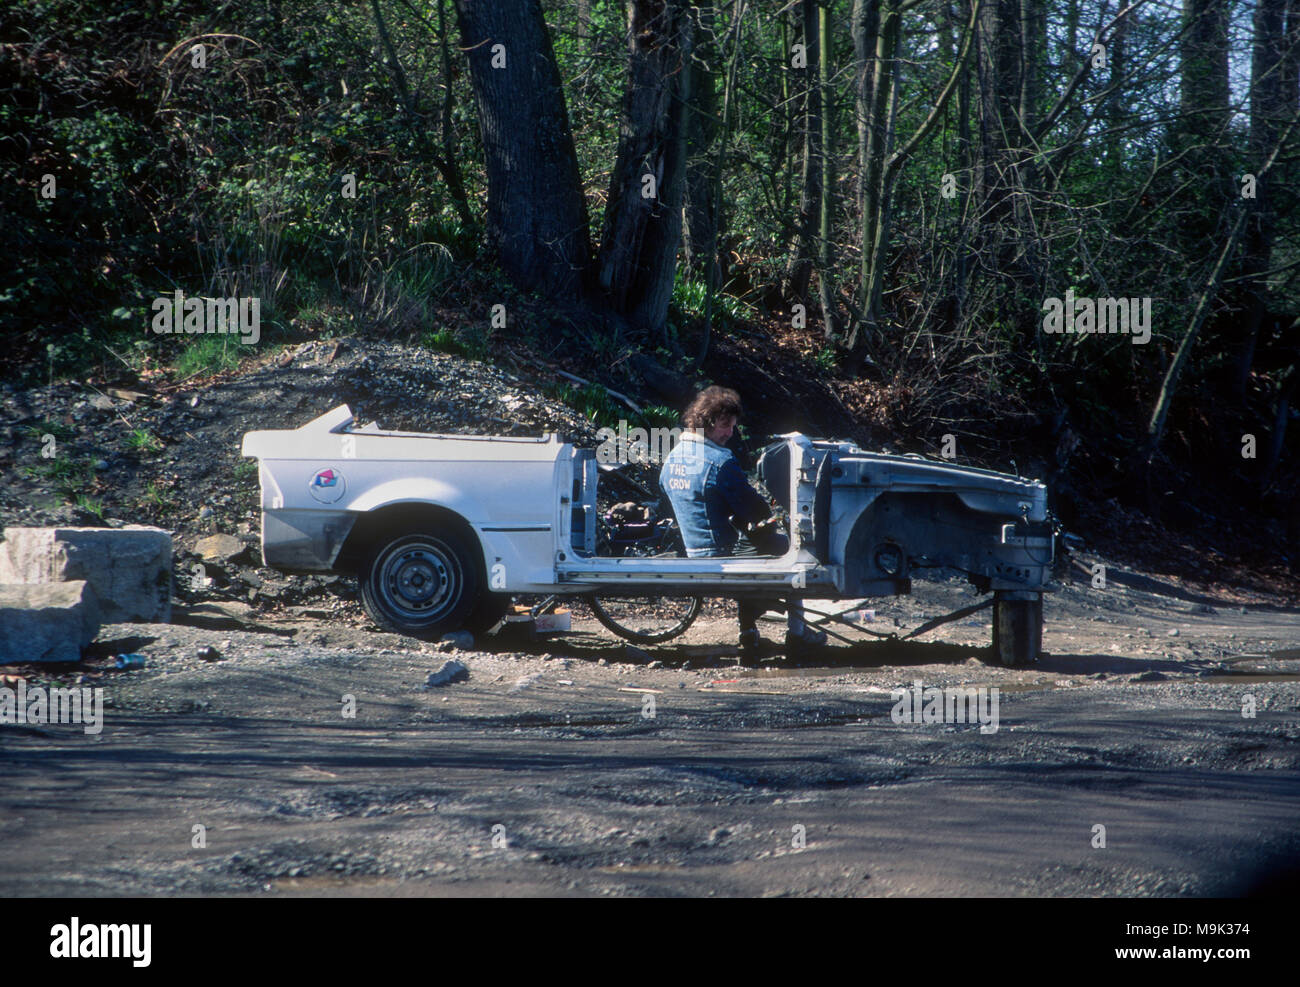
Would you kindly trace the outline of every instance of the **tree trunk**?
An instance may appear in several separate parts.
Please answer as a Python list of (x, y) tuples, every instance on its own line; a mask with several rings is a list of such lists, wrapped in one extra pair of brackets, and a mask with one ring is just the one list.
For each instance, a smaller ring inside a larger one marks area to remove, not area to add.
[(1231, 151), (1225, 138), (1230, 119), (1228, 73), (1228, 0), (1183, 0), (1184, 33), (1182, 38), (1179, 117), (1173, 133), (1174, 152), (1182, 154), (1183, 168), (1193, 173), (1187, 195), (1181, 198), (1182, 208), (1177, 218), (1178, 246), (1188, 257), (1205, 256), (1223, 235), (1224, 218), (1223, 203), (1239, 196), (1232, 180)]
[(1300, 367), (1293, 364), (1283, 376), (1280, 388), (1267, 452), (1262, 465), (1259, 489), (1261, 496), (1267, 494), (1281, 460), (1290, 412), (1291, 404), (1295, 398), (1300, 380)]
[(1184, 0), (1184, 18), (1188, 29), (1183, 41), (1181, 65), (1180, 112), (1185, 133), (1198, 142), (1217, 140), (1229, 118), (1228, 49), (1228, 12), (1226, 0)]
[(1033, 195), (1038, 190), (1039, 180), (1032, 135), (1040, 119), (1042, 96), (1042, 76), (1046, 47), (1046, 13), (1043, 0), (1019, 0), (1020, 43), (1018, 47), (1020, 88), (1018, 104), (1018, 129), (1015, 142), (1017, 165), (1016, 187), (1019, 191), (1032, 193), (1017, 195), (1014, 200), (1017, 233), (1023, 254), (1021, 264), (1027, 281), (1040, 285), (1045, 275), (1041, 261), (1039, 245), (1033, 233), (1036, 227), (1031, 214)]
[(690, 97), (688, 64), (692, 54), (692, 21), (684, 0), (628, 0), (629, 60), (623, 102), (620, 140), (607, 203), (597, 264), (598, 282), (614, 310), (626, 316), (636, 326), (665, 333), (681, 236), (683, 195), (686, 183), (686, 108)]
[(865, 181), (865, 169), (861, 166), (866, 162), (870, 137), (870, 125), (873, 101), (873, 83), (876, 71), (876, 44), (879, 25), (879, 0), (854, 0), (851, 17), (851, 33), (854, 45), (855, 59), (855, 116), (858, 140), (859, 179), (857, 192), (859, 212), (864, 209)]
[(791, 177), (794, 169), (792, 149), (795, 113), (792, 108), (791, 75), (790, 57), (794, 38), (797, 33), (793, 25), (794, 14), (792, 10), (786, 10), (779, 14), (781, 35), (780, 58), (785, 61), (781, 77), (781, 110), (782, 120), (779, 156), (775, 159), (780, 162), (783, 178), (781, 206), (788, 213), (793, 201)]
[(1108, 50), (1109, 86), (1113, 91), (1107, 101), (1105, 120), (1110, 132), (1106, 141), (1106, 156), (1112, 170), (1117, 174), (1124, 170), (1123, 137), (1119, 128), (1128, 121), (1127, 102), (1125, 98), (1124, 86), (1127, 40), (1129, 29), (1129, 18), (1125, 17), (1117, 24)]
[[(877, 331), (884, 252), (887, 236), (884, 214), (887, 204), (883, 177), (891, 140), (889, 112), (894, 93), (897, 51), (901, 35), (901, 14), (899, 0), (880, 0), (875, 13), (876, 24), (873, 69), (870, 79), (870, 102), (867, 109), (866, 143), (859, 148), (862, 189), (862, 224), (861, 257), (857, 295), (860, 314), (849, 337), (850, 349), (869, 343)], [(864, 4), (859, 12), (869, 20), (872, 13)], [(859, 28), (859, 35), (865, 38), (870, 23)]]
[(683, 238), (683, 275), (715, 287), (721, 280), (718, 257), (718, 205), (714, 196), (713, 167), (714, 161), (710, 153), (718, 133), (717, 65), (721, 55), (715, 36), (715, 18), (712, 0), (705, 0), (693, 10), (696, 17), (694, 55), (690, 63), (691, 74), (687, 129), (687, 181), (685, 195)]
[(821, 129), (820, 152), (822, 164), (818, 216), (818, 262), (819, 300), (823, 318), (823, 335), (826, 340), (835, 339), (837, 316), (834, 296), (832, 267), (834, 263), (832, 234), (833, 218), (834, 166), (833, 134), (834, 126), (831, 86), (830, 30), (827, 6), (820, 6), (818, 30), (819, 37), (818, 78), (819, 113)]
[(1020, 0), (985, 0), (979, 19), (979, 52), (978, 61), (980, 134), (978, 163), (976, 169), (976, 194), (982, 230), (979, 238), (982, 250), (988, 253), (985, 263), (995, 270), (1010, 274), (1014, 273), (1013, 255), (1016, 236), (1013, 213), (1014, 195), (1018, 185), (1018, 169), (1023, 141), (1018, 112), (1022, 87), (1021, 74), (1023, 68)]
[[(886, 251), (892, 230), (892, 194), (895, 181), (904, 163), (938, 123), (962, 76), (973, 48), (976, 17), (981, 9), (977, 0), (967, 25), (961, 49), (947, 81), (922, 124), (896, 150), (892, 150), (897, 86), (896, 67), (900, 42), (903, 4), (898, 0), (881, 0), (876, 38), (876, 71), (873, 77), (866, 146), (860, 149), (863, 189), (862, 254), (858, 285), (858, 309), (846, 344), (851, 353), (870, 345), (880, 318), (880, 302)], [(863, 7), (857, 7), (859, 13), (867, 13)]]
[[(956, 236), (952, 326), (956, 329), (964, 323), (966, 316), (967, 289), (973, 260), (970, 239), (970, 216), (976, 200), (973, 178), (975, 157), (971, 129), (971, 107), (972, 103), (971, 82), (972, 73), (967, 69), (962, 69), (957, 96), (957, 140), (958, 176), (961, 187), (961, 203)], [(959, 12), (967, 12), (972, 0), (959, 3)]]
[[(1236, 247), (1251, 212), (1246, 209), (1241, 209), (1202, 290), (1185, 335), (1166, 373), (1148, 426), (1146, 444), (1148, 490), (1150, 482), (1150, 468), (1163, 435), (1166, 419), (1181, 375), (1190, 356), (1192, 347), (1205, 322), (1209, 308), (1217, 295), (1225, 268)], [(1267, 175), (1276, 162), (1291, 133), (1300, 122), (1300, 107), (1292, 115), (1278, 136), (1272, 149), (1258, 169), (1257, 180)]]
[(587, 212), (560, 77), (539, 0), (455, 0), (463, 48), (467, 53), (482, 137), (488, 182), (487, 235), (505, 273), (524, 289), (541, 289), (555, 297), (574, 297), (580, 292), (591, 257)]
[(1166, 421), (1173, 397), (1193, 346), (1205, 322), (1210, 307), (1217, 295), (1225, 267), (1236, 246), (1247, 214), (1241, 211), (1200, 294), (1187, 330), (1166, 372), (1148, 425), (1146, 447), (1149, 488), (1151, 462), (1163, 436)]
[(805, 304), (817, 250), (816, 239), (822, 180), (821, 132), (818, 59), (820, 51), (817, 0), (802, 0), (802, 41), (806, 63), (802, 76), (802, 113), (803, 135), (802, 172), (797, 236), (793, 245), (787, 271), (786, 295), (793, 301)]
[[(1249, 148), (1250, 164), (1245, 165), (1248, 173), (1269, 155), (1296, 96), (1282, 90), (1285, 36), (1286, 0), (1257, 0), (1254, 22)], [(1233, 396), (1240, 402), (1244, 402), (1260, 329), (1268, 308), (1268, 287), (1262, 276), (1269, 269), (1276, 228), (1271, 175), (1256, 177), (1255, 198), (1245, 203), (1250, 212), (1243, 240), (1242, 271), (1250, 279), (1245, 282), (1246, 314), (1235, 358), (1231, 386)]]
[[(742, 32), (745, 10), (745, 0), (738, 0), (733, 6), (729, 45), (730, 53), (727, 62), (722, 98), (720, 130), (711, 176), (711, 200), (715, 206), (716, 235), (726, 228), (726, 218), (722, 200), (723, 177), (726, 167), (727, 151), (731, 135), (732, 109), (735, 98), (737, 74), (742, 52)], [(707, 283), (705, 311), (700, 342), (695, 358), (695, 365), (702, 368), (710, 346), (716, 292), (721, 282), (724, 264), (715, 247), (714, 255), (717, 261), (712, 268), (713, 275)]]
[(591, 0), (576, 0), (576, 15), (577, 19), (576, 36), (584, 41), (588, 41), (592, 38), (591, 23)]

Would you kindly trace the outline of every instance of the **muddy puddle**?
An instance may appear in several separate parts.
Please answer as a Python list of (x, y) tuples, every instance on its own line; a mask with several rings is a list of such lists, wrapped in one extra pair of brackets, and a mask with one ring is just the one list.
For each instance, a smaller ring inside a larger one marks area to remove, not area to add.
[(1228, 659), (1223, 663), (1229, 667), (1221, 672), (1206, 676), (1201, 680), (1209, 682), (1256, 683), (1280, 683), (1300, 681), (1300, 648), (1288, 648), (1265, 653), (1244, 655)]

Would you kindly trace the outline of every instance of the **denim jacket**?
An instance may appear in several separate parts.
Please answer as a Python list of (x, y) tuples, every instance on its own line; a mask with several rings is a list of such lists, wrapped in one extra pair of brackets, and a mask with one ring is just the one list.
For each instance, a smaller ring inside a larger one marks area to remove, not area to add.
[(660, 476), (660, 488), (671, 502), (689, 558), (728, 555), (739, 538), (728, 518), (734, 515), (740, 522), (753, 523), (766, 518), (771, 514), (764, 499), (750, 486), (742, 469), (730, 450), (711, 441), (696, 432), (685, 431), (680, 441), (664, 460)]

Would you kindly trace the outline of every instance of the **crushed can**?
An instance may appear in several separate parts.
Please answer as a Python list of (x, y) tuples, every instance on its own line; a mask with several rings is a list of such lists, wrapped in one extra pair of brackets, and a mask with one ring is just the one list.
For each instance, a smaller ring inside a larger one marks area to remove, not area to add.
[(116, 657), (115, 665), (117, 669), (140, 669), (145, 667), (145, 656), (137, 653), (131, 653), (129, 654), (121, 654)]

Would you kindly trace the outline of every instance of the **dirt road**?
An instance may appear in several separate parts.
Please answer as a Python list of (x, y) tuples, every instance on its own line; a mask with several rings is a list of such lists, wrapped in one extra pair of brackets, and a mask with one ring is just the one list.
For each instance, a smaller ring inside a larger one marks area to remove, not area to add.
[[(341, 619), (304, 619), (243, 631), (172, 625), (117, 625), (104, 629), (101, 651), (140, 651), (149, 664), (139, 672), (90, 671), (83, 685), (104, 687), (104, 727), (97, 735), (71, 724), (1, 726), (0, 893), (7, 895), (1153, 895), (1235, 895), (1289, 877), (1280, 869), (1300, 852), (1300, 613), (1256, 602), (1243, 608), (1118, 572), (1106, 591), (1069, 583), (1046, 604), (1045, 660), (1027, 671), (987, 665), (988, 612), (905, 643), (886, 640), (834, 648), (817, 661), (796, 665), (779, 657), (777, 623), (760, 669), (736, 669), (732, 620), (704, 619), (680, 643), (631, 653), (593, 623), (579, 622), (579, 634), (534, 644), (488, 639), (477, 652), (437, 653), (433, 646), (353, 627)], [(972, 723), (896, 723), (897, 693), (919, 681), (923, 688), (998, 688), (996, 731)], [(972, 599), (956, 584), (919, 585), (913, 598), (875, 602), (877, 629), (909, 628)], [(427, 674), (453, 656), (468, 667), (469, 679), (425, 689)], [(199, 660), (201, 645), (218, 647), (222, 661)]]

